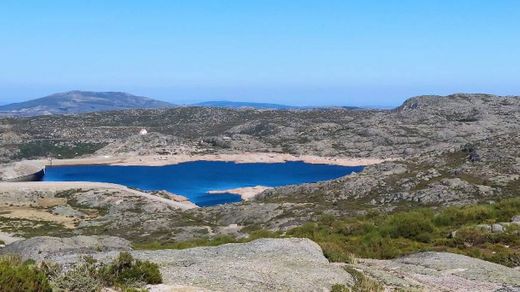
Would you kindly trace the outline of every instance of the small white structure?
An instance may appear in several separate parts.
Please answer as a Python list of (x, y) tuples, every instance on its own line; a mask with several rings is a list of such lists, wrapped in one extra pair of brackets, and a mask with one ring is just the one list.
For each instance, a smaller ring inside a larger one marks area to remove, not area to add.
[(149, 132), (145, 129), (141, 129), (139, 133), (141, 135), (147, 135), (148, 133)]

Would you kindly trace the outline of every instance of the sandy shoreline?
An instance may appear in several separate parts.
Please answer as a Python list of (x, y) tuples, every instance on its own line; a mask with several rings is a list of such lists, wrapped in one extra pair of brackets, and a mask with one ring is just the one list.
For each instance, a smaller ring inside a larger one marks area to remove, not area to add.
[[(363, 166), (376, 164), (393, 159), (364, 158), (330, 157), (323, 157), (308, 155), (297, 156), (289, 154), (273, 153), (262, 153), (248, 152), (250, 153), (232, 154), (179, 155), (157, 155), (143, 156), (126, 154), (118, 156), (103, 156), (72, 159), (36, 160), (19, 162), (32, 167), (20, 170), (16, 168), (18, 176), (28, 175), (39, 167), (40, 170), (46, 166), (89, 165), (110, 165), (133, 166), (163, 166), (195, 161), (217, 161), (241, 163), (281, 163), (295, 161), (301, 161), (306, 163), (335, 165), (346, 166)], [(39, 191), (61, 190), (79, 188), (111, 188), (133, 193), (138, 193), (143, 196), (156, 200), (164, 201), (173, 206), (178, 208), (185, 209), (196, 208), (197, 206), (188, 200), (182, 201), (169, 200), (134, 190), (122, 185), (92, 182), (25, 182), (21, 183), (7, 182), (0, 182), (0, 191), (18, 190), (23, 189), (30, 191)], [(243, 200), (249, 200), (265, 190), (270, 188), (263, 186), (258, 186), (254, 187), (248, 187), (226, 190), (217, 190), (209, 192), (216, 195), (224, 193), (228, 193), (240, 195)]]
[(363, 166), (376, 164), (393, 159), (365, 158), (329, 157), (324, 157), (308, 155), (297, 156), (289, 154), (273, 153), (252, 153), (230, 154), (181, 155), (162, 155), (140, 156), (136, 155), (108, 156), (93, 157), (73, 159), (57, 159), (50, 161), (40, 161), (44, 164), (57, 166), (72, 165), (84, 165), (95, 164), (112, 165), (135, 166), (162, 166), (195, 161), (219, 161), (241, 163), (279, 163), (295, 161), (301, 161), (306, 163), (348, 166)]
[(272, 187), (260, 186), (256, 186), (254, 187), (247, 187), (239, 188), (224, 190), (217, 190), (209, 191), (208, 194), (212, 194), (216, 195), (221, 194), (233, 194), (241, 196), (242, 200), (246, 201), (251, 199), (255, 197), (257, 195), (268, 189), (272, 189)]

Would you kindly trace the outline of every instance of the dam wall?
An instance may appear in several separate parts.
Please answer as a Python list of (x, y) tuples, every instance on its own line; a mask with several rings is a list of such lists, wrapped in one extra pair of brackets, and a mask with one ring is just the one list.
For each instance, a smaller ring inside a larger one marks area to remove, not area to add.
[(40, 181), (42, 180), (45, 173), (45, 168), (44, 168), (39, 171), (35, 173), (30, 174), (21, 176), (19, 177), (3, 179), (4, 180), (0, 179), (0, 182), (23, 182), (36, 181)]
[(17, 162), (8, 164), (0, 164), (0, 182), (16, 182), (35, 181), (41, 181), (46, 171), (45, 167), (45, 163), (41, 161), (21, 161)]

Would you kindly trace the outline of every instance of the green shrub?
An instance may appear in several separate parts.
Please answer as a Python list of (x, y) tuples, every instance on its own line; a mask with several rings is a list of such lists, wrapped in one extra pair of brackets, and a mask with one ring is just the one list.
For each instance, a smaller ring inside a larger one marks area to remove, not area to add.
[(517, 252), (509, 250), (503, 250), (489, 256), (484, 257), (484, 259), (510, 267), (516, 267), (520, 266), (520, 252)]
[(460, 246), (464, 246), (468, 245), (473, 246), (480, 245), (488, 242), (491, 237), (490, 233), (484, 230), (478, 228), (472, 227), (468, 227), (466, 228), (462, 228), (457, 231), (456, 236), (454, 242)]
[(434, 221), (436, 225), (445, 226), (471, 224), (482, 223), (487, 220), (498, 217), (497, 216), (495, 208), (491, 205), (472, 205), (474, 206), (455, 207), (451, 207), (444, 210), (435, 216)]
[[(511, 224), (501, 233), (492, 233), (476, 228), (478, 224), (510, 221), (512, 216), (520, 214), (520, 198), (511, 198), (499, 201), (493, 204), (487, 203), (474, 205), (443, 208), (418, 209), (411, 211), (400, 211), (389, 214), (370, 212), (366, 216), (353, 217), (337, 217), (330, 215), (324, 215), (315, 222), (309, 222), (301, 226), (288, 230), (285, 234), (263, 230), (258, 226), (241, 230), (250, 234), (249, 238), (238, 239), (227, 236), (197, 239), (192, 241), (163, 244), (159, 243), (141, 244), (136, 247), (149, 249), (170, 248), (187, 248), (197, 246), (210, 246), (233, 242), (246, 242), (257, 238), (272, 237), (293, 237), (308, 238), (318, 243), (321, 247), (325, 256), (332, 262), (352, 262), (355, 257), (387, 259), (422, 251), (445, 251), (463, 254), (495, 262), (504, 265), (513, 266), (519, 262), (520, 246), (520, 226)], [(452, 231), (457, 231), (454, 237)]]
[(399, 247), (394, 244), (396, 242), (392, 239), (387, 237), (382, 237), (380, 233), (376, 232), (372, 232), (362, 237), (360, 242), (355, 241), (351, 242), (355, 254), (359, 256), (366, 257), (374, 258), (387, 259), (393, 258), (401, 255), (401, 250), (400, 252)]
[(433, 224), (428, 216), (422, 212), (409, 212), (405, 213), (399, 213), (391, 216), (388, 221), (386, 227), (390, 236), (394, 238), (401, 237), (411, 239), (425, 239), (425, 234), (433, 233), (434, 229)]
[(353, 263), (355, 262), (355, 258), (352, 253), (349, 252), (344, 243), (332, 242), (321, 242), (320, 245), (323, 251), (325, 257), (327, 257), (330, 261), (335, 262), (340, 262)]
[(100, 274), (105, 283), (110, 286), (130, 286), (142, 284), (158, 284), (162, 283), (162, 278), (157, 264), (147, 261), (136, 260), (127, 252), (121, 252), (118, 257), (110, 264), (101, 269)]
[(45, 269), (46, 273), (50, 279), (51, 285), (54, 291), (99, 291), (104, 287), (116, 287), (123, 291), (145, 291), (140, 288), (147, 284), (157, 284), (162, 283), (162, 278), (157, 265), (148, 261), (143, 261), (135, 260), (128, 252), (121, 252), (118, 257), (108, 264), (98, 263), (93, 257), (84, 257), (83, 262), (79, 263), (63, 272), (58, 265), (45, 263)]
[(99, 291), (102, 287), (102, 282), (95, 269), (92, 265), (88, 263), (83, 263), (75, 266), (65, 272), (61, 272), (54, 276), (51, 276), (51, 284), (55, 291)]
[(415, 240), (416, 240), (423, 243), (431, 243), (433, 240), (433, 235), (430, 233), (424, 232), (415, 236)]
[(72, 158), (87, 154), (91, 154), (107, 145), (103, 143), (81, 143), (83, 142), (69, 144), (65, 144), (58, 141), (33, 141), (18, 145), (19, 153), (13, 158), (20, 159), (26, 159), (44, 157), (68, 158)]
[(345, 285), (339, 284), (334, 284), (331, 288), (331, 292), (350, 292), (351, 290), (347, 287)]
[(5, 256), (0, 258), (0, 291), (7, 292), (30, 291), (40, 292), (45, 291), (52, 291), (45, 273), (35, 265), (30, 263), (24, 263), (17, 257)]
[(354, 279), (354, 285), (351, 290), (338, 290), (341, 291), (364, 292), (370, 291), (371, 292), (380, 292), (384, 291), (384, 287), (378, 282), (368, 277), (362, 272), (350, 267), (345, 267), (345, 269)]

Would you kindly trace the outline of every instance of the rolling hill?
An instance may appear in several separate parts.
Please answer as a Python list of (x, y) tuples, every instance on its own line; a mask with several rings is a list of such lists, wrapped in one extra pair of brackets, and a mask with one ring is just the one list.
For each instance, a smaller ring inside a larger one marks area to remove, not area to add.
[(0, 106), (0, 115), (7, 116), (32, 116), (62, 114), (73, 114), (91, 112), (132, 109), (146, 109), (174, 107), (172, 104), (146, 97), (137, 96), (122, 92), (100, 92), (78, 91), (70, 91), (68, 92), (58, 93), (32, 100)]

